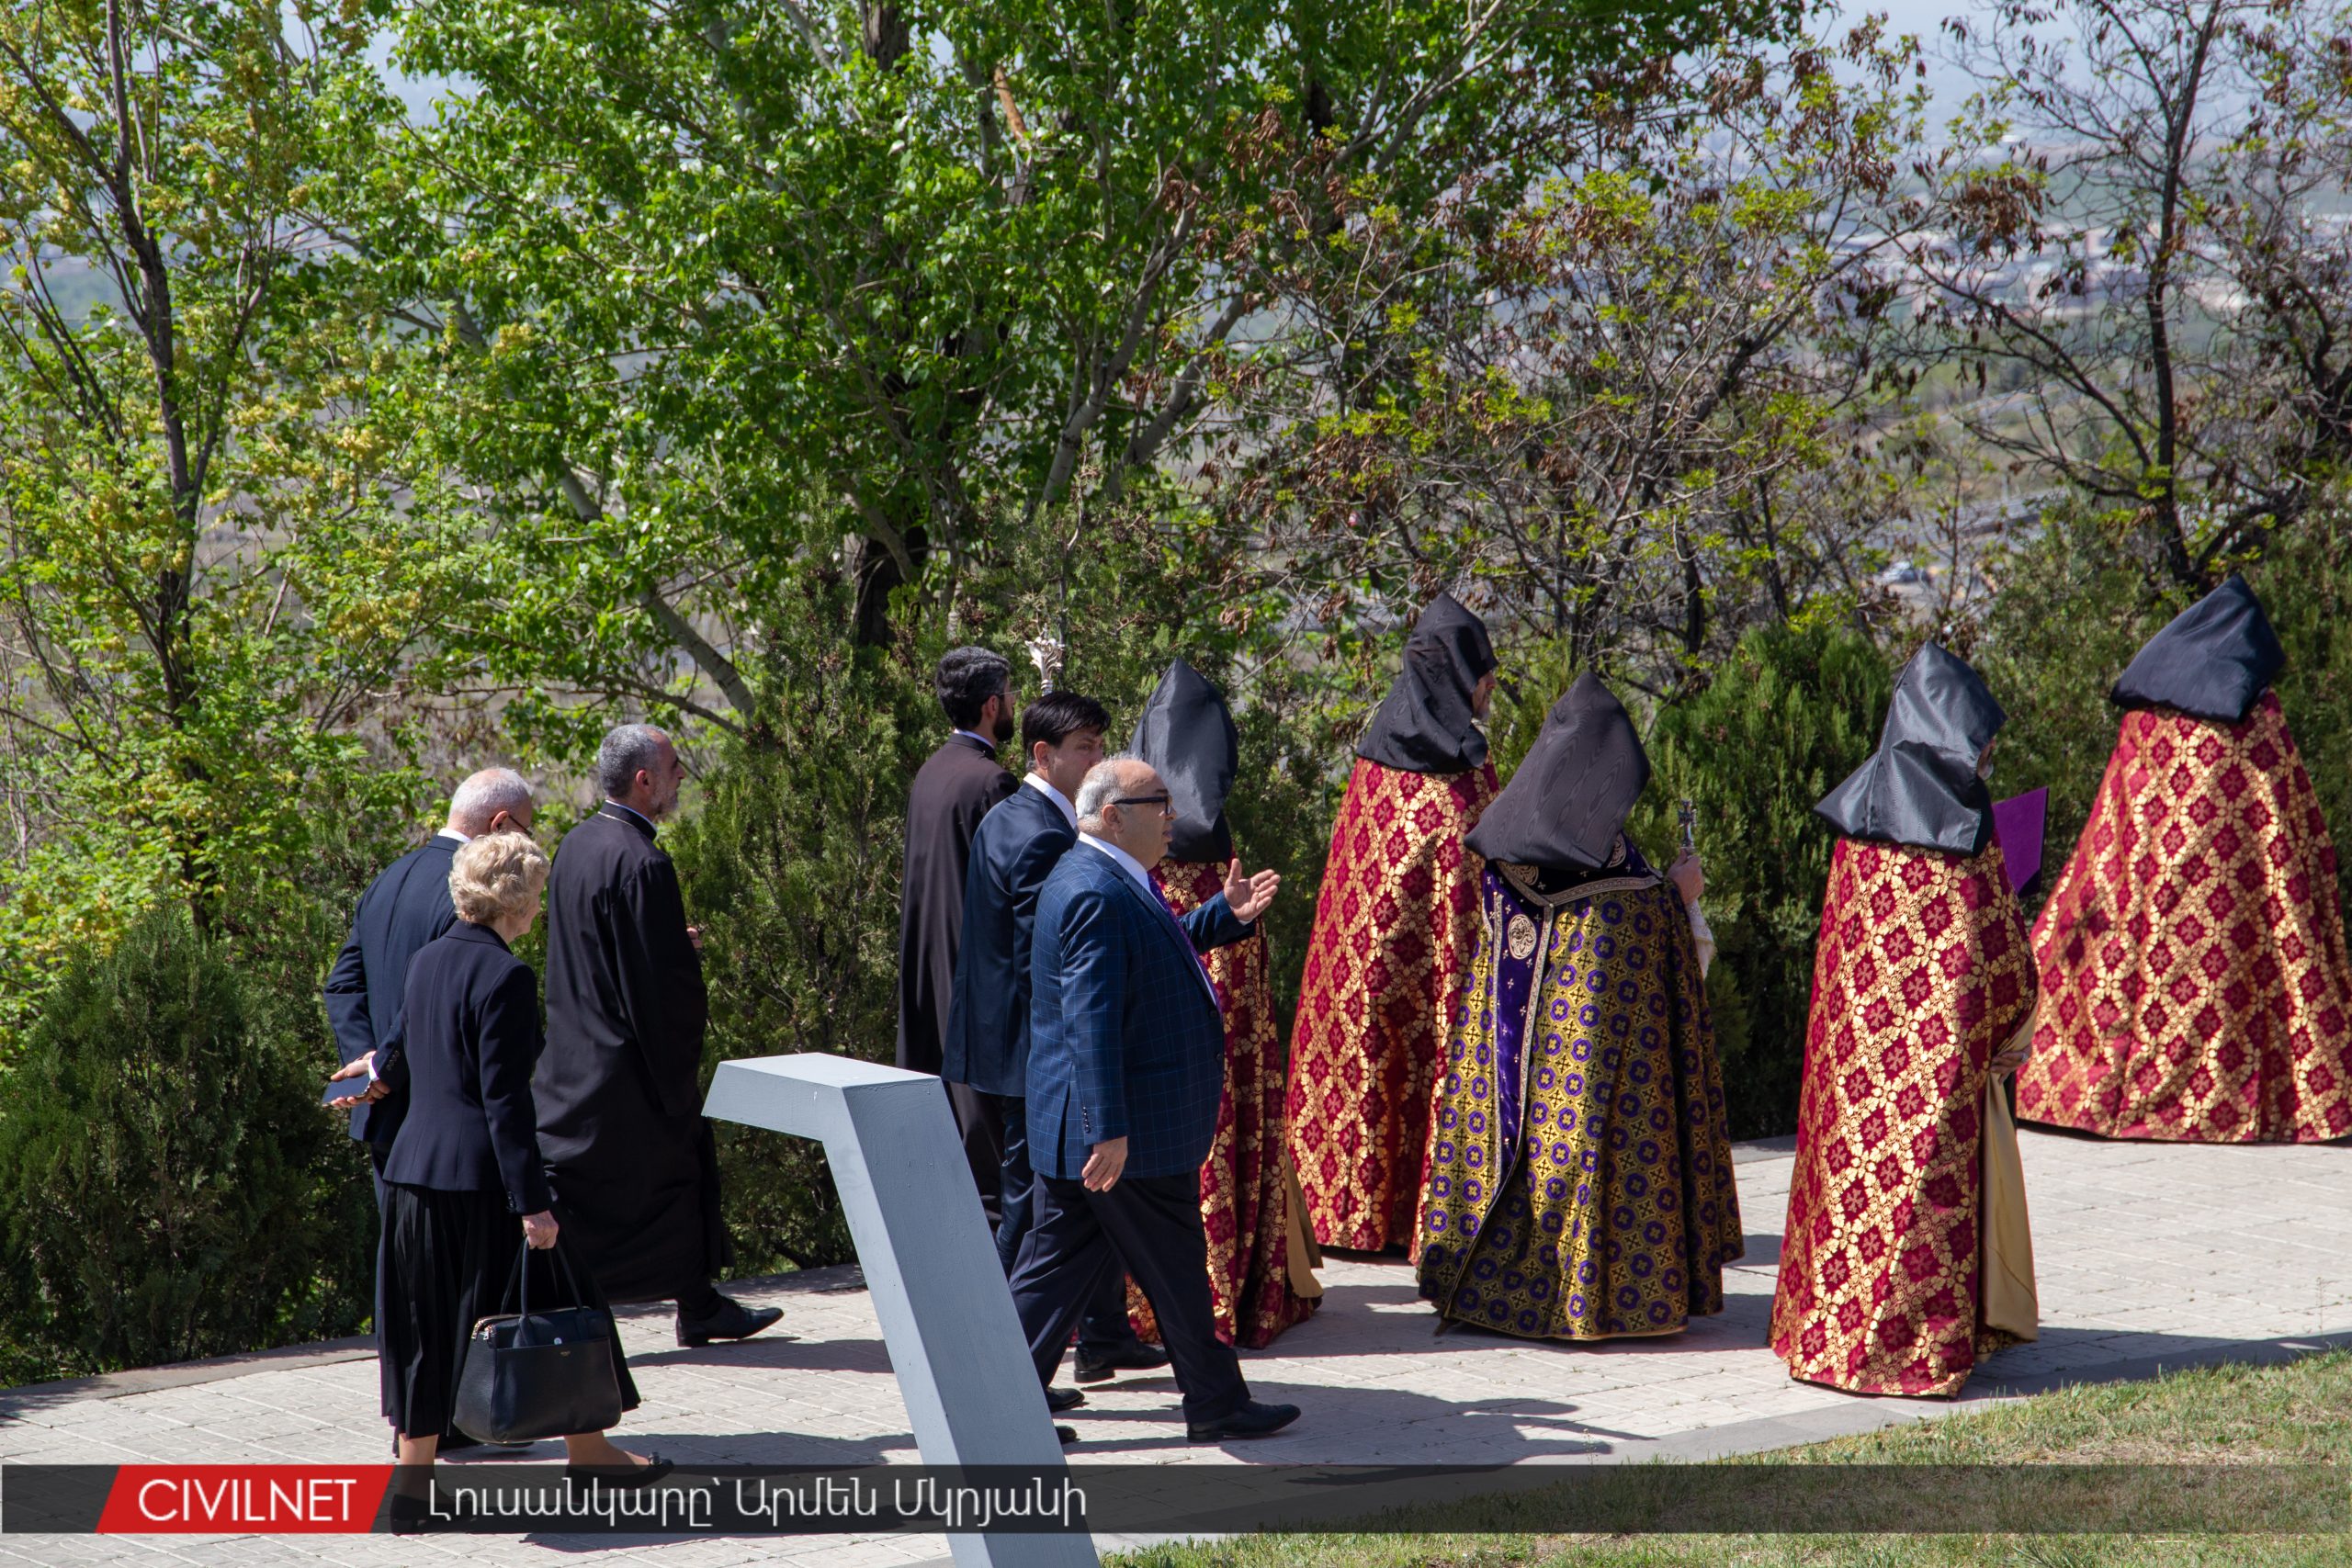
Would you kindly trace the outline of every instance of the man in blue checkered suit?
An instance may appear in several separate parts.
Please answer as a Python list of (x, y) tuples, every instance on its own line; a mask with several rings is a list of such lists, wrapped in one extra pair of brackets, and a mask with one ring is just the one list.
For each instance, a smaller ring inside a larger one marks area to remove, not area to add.
[(1198, 952), (1244, 939), (1280, 886), (1272, 871), (1245, 876), (1235, 861), (1221, 894), (1180, 920), (1160, 897), (1149, 874), (1167, 852), (1172, 812), (1169, 789), (1148, 762), (1120, 756), (1088, 773), (1075, 802), (1080, 837), (1051, 871), (1039, 896), (1033, 942), (1026, 1113), (1036, 1211), (1010, 1281), (1042, 1385), (1048, 1384), (1091, 1292), (1124, 1266), (1151, 1303), (1181, 1389), (1190, 1440), (1202, 1443), (1267, 1436), (1296, 1419), (1297, 1408), (1251, 1401), (1234, 1352), (1215, 1336), (1198, 1179), (1215, 1134), (1223, 1083), (1224, 1026)]

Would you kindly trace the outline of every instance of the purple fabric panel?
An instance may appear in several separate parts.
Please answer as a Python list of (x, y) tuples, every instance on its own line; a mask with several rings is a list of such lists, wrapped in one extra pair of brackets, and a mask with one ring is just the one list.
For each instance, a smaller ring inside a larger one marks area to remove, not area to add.
[(1994, 836), (2001, 847), (2012, 892), (2019, 892), (2041, 868), (2043, 851), (2048, 796), (2048, 787), (2043, 787), (1993, 803)]
[[(1516, 1156), (1521, 1120), (1526, 1047), (1524, 1034), (1531, 989), (1536, 980), (1536, 964), (1543, 955), (1543, 937), (1551, 911), (1527, 902), (1497, 873), (1490, 868), (1485, 874), (1488, 897), (1499, 895), (1504, 917), (1498, 942), (1495, 1024), (1495, 1066), (1497, 1077), (1497, 1111), (1500, 1138), (1497, 1177), (1510, 1169)], [(1524, 959), (1511, 956), (1510, 931), (1513, 919), (1521, 918), (1532, 921), (1538, 937), (1534, 949)]]

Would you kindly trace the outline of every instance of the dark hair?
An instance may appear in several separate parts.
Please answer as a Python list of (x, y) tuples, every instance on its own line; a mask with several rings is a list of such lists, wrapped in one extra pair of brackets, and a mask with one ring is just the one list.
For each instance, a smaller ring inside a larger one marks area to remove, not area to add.
[(1003, 657), (983, 647), (967, 646), (952, 649), (940, 660), (935, 676), (935, 693), (952, 725), (968, 729), (979, 722), (982, 708), (989, 698), (1009, 692), (1011, 663)]
[(1072, 734), (1088, 728), (1107, 734), (1111, 718), (1102, 705), (1093, 699), (1071, 692), (1056, 692), (1036, 699), (1024, 709), (1022, 718), (1022, 744), (1025, 755), (1039, 742), (1057, 746)]

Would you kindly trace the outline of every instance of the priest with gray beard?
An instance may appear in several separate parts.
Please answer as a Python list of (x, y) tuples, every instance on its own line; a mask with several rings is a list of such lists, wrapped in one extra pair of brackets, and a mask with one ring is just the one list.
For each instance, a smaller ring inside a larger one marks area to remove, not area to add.
[(757, 1334), (781, 1318), (779, 1308), (747, 1306), (719, 1293), (710, 1282), (734, 1260), (720, 1215), (716, 1143), (701, 1111), (699, 1073), (707, 1013), (697, 933), (687, 922), (675, 866), (656, 843), (656, 823), (675, 810), (684, 771), (669, 736), (648, 725), (616, 727), (601, 743), (595, 773), (605, 804), (564, 838), (547, 885), (546, 1043), (534, 1080), (538, 1135), (565, 1243), (614, 1303), (675, 1300), (677, 1343), (690, 1347)]

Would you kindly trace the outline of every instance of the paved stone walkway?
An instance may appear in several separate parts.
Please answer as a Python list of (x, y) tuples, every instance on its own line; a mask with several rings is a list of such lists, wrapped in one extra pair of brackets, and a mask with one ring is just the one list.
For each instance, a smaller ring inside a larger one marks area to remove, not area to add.
[[(1256, 1394), (1301, 1404), (1305, 1417), (1281, 1438), (1222, 1450), (1188, 1447), (1165, 1374), (1091, 1391), (1072, 1462), (1586, 1462), (1753, 1451), (1943, 1414), (1952, 1404), (1855, 1398), (1791, 1382), (1764, 1345), (1791, 1158), (1785, 1143), (1742, 1148), (1737, 1168), (1748, 1255), (1728, 1280), (1728, 1310), (1676, 1338), (1583, 1348), (1455, 1331), (1439, 1338), (1401, 1261), (1333, 1260), (1322, 1312), (1244, 1364)], [(1965, 1404), (2212, 1359), (2275, 1358), (2352, 1338), (2352, 1149), (2116, 1145), (2025, 1129), (2022, 1136), (2043, 1314), (2041, 1340), (1996, 1356), (1971, 1384)], [(616, 1436), (687, 1464), (913, 1461), (913, 1444), (870, 1306), (851, 1269), (760, 1281), (741, 1293), (785, 1306), (786, 1337), (688, 1351), (669, 1343), (667, 1317), (639, 1314), (623, 1325), (644, 1404)], [(388, 1458), (370, 1352), (351, 1344), (0, 1393), (0, 1461), (374, 1461)], [(297, 1563), (555, 1565), (578, 1553), (602, 1562), (707, 1568), (757, 1562), (849, 1568), (944, 1560), (941, 1537), (707, 1539), (644, 1542), (548, 1538), (0, 1538), (0, 1563), (182, 1562), (243, 1568)], [(544, 1443), (532, 1455), (556, 1463), (560, 1447)]]

